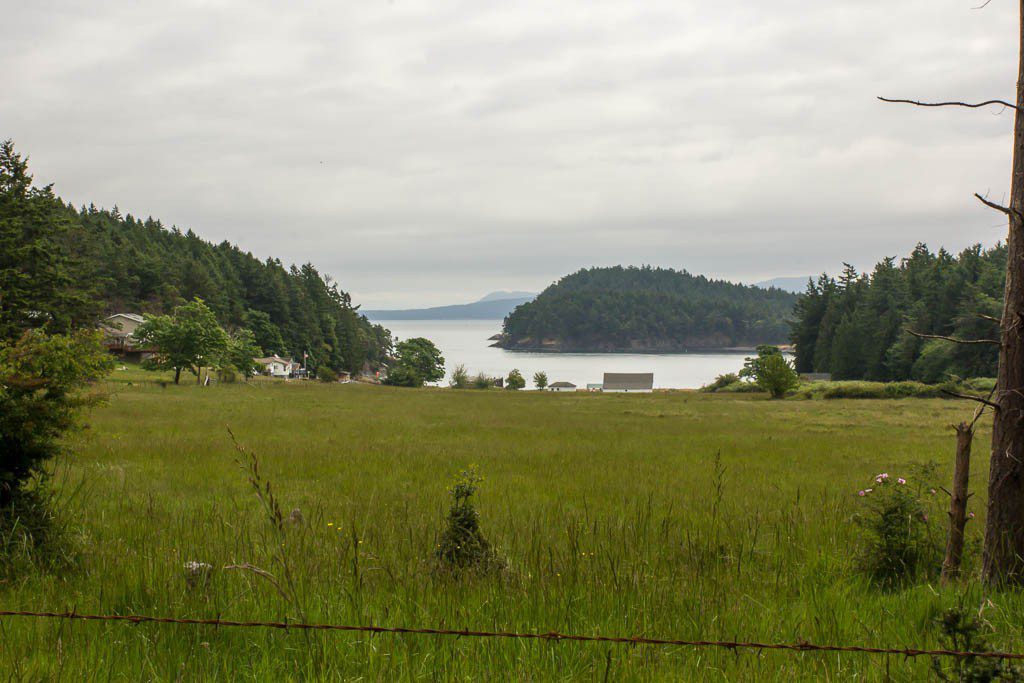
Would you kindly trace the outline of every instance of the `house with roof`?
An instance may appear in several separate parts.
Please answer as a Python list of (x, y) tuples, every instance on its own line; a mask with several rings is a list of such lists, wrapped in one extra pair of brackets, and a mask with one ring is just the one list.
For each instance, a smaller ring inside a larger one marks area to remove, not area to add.
[(254, 359), (254, 361), (263, 367), (263, 374), (274, 377), (285, 378), (291, 377), (294, 364), (292, 359), (286, 359), (282, 358), (276, 354), (272, 356)]
[(556, 392), (575, 392), (577, 387), (573, 383), (565, 381), (559, 381), (548, 385), (548, 390)]
[(105, 318), (100, 327), (104, 337), (104, 345), (112, 353), (126, 360), (139, 361), (152, 356), (154, 349), (139, 345), (134, 335), (137, 328), (145, 322), (144, 317), (138, 314), (130, 313), (117, 313)]
[(603, 390), (601, 391), (613, 393), (649, 393), (653, 392), (653, 373), (604, 373)]

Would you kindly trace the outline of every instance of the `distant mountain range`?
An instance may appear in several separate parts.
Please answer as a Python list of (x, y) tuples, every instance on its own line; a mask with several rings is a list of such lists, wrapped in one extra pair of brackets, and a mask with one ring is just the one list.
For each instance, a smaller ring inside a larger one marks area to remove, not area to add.
[(518, 306), (534, 299), (537, 295), (529, 292), (513, 291), (500, 291), (490, 293), (476, 302), (418, 309), (380, 310), (360, 310), (363, 314), (373, 321), (403, 320), (502, 320)]
[(786, 291), (801, 294), (805, 292), (808, 280), (815, 278), (808, 276), (801, 277), (779, 277), (755, 283), (755, 286), (767, 289), (773, 287)]

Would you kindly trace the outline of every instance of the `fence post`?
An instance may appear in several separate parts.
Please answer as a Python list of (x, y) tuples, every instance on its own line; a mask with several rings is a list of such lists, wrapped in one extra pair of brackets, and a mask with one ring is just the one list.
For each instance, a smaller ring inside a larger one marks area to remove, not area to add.
[(973, 436), (973, 424), (962, 422), (956, 426), (956, 454), (952, 492), (950, 496), (950, 528), (941, 575), (941, 582), (946, 585), (959, 574), (964, 543), (964, 531), (967, 518), (968, 483), (970, 462), (970, 454)]

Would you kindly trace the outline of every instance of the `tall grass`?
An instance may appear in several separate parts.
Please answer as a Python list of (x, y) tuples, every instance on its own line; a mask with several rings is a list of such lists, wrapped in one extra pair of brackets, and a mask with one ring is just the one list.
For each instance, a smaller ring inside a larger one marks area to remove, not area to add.
[[(972, 510), (965, 581), (945, 589), (924, 579), (895, 589), (880, 589), (858, 571), (860, 488), (869, 476), (932, 460), (952, 463), (952, 425), (971, 407), (944, 400), (768, 401), (760, 397), (686, 393), (615, 395), (423, 390), (294, 382), (210, 387), (127, 384), (91, 415), (92, 428), (77, 437), (61, 472), (81, 491), (61, 508), (79, 530), (79, 557), (74, 569), (36, 573), (0, 584), (0, 605), (6, 609), (32, 608), (248, 619), (281, 619), (698, 638), (930, 646), (940, 643), (934, 619), (960, 602), (979, 608), (996, 630), (993, 646), (1024, 649), (1024, 601), (1017, 593), (987, 593), (974, 579), (988, 465), (980, 455), (972, 468)], [(12, 678), (133, 679), (614, 680), (885, 680), (886, 662), (868, 655), (741, 653), (680, 648), (283, 632), (5, 619), (0, 624), (0, 662)], [(466, 576), (432, 571), (450, 501), (445, 487), (471, 462), (487, 477), (474, 499), (489, 541), (509, 565), (504, 572)], [(270, 519), (238, 464), (228, 425), (243, 448), (259, 455), (259, 476), (271, 486), (282, 515), (297, 507), (302, 521), (279, 524)], [(892, 681), (927, 678), (929, 661), (891, 661)], [(184, 564), (193, 561), (212, 565), (208, 582), (191, 580)], [(272, 575), (231, 569), (245, 564)]]

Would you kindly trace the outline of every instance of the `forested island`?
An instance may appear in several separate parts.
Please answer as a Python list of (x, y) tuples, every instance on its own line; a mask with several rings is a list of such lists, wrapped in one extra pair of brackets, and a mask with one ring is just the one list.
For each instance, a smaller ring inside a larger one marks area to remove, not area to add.
[(250, 328), (263, 352), (298, 357), (307, 351), (309, 368), (326, 367), (336, 370), (358, 371), (366, 363), (374, 366), (388, 355), (392, 346), (389, 330), (369, 322), (352, 303), (350, 296), (310, 264), (286, 267), (278, 259), (261, 260), (226, 241), (215, 245), (189, 232), (167, 227), (154, 218), (141, 219), (89, 205), (77, 208), (62, 201), (49, 187), (33, 187), (27, 163), (9, 140), (0, 145), (0, 307), (15, 310), (21, 298), (45, 302), (48, 316), (67, 317), (66, 321), (51, 321), (58, 328), (93, 325), (105, 315), (120, 312), (159, 314), (199, 297), (214, 311), (220, 323), (228, 329)]
[(504, 321), (503, 332), (496, 345), (506, 349), (572, 352), (680, 352), (692, 350), (752, 347), (761, 344), (782, 344), (788, 340), (790, 331), (788, 319), (798, 296), (779, 289), (764, 289), (711, 279), (672, 269), (616, 266), (584, 269), (564, 277), (546, 289), (533, 301), (518, 306)]
[(911, 379), (938, 383), (952, 377), (992, 377), (996, 374), (998, 345), (986, 343), (959, 344), (939, 337), (955, 339), (998, 339), (1007, 257), (1006, 245), (1000, 244), (988, 250), (976, 245), (954, 255), (942, 249), (933, 254), (925, 244), (919, 244), (910, 255), (897, 263), (895, 258), (882, 259), (871, 273), (859, 274), (848, 264), (837, 279), (824, 274), (809, 284), (795, 307), (792, 339), (796, 349), (797, 371), (831, 373), (834, 379), (864, 379), (882, 381)]

